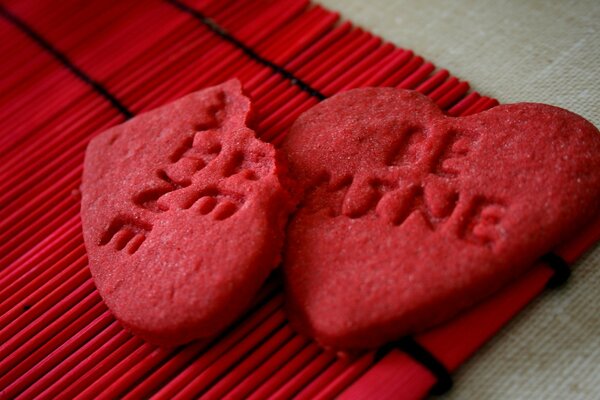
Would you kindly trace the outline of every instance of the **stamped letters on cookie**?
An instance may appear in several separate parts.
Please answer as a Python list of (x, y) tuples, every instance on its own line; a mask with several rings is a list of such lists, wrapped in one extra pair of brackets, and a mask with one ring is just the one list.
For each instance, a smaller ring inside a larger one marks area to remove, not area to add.
[[(325, 178), (321, 182), (322, 189), (314, 192), (318, 197), (325, 191), (333, 194), (337, 204), (331, 204), (329, 214), (332, 217), (344, 216), (352, 219), (361, 218), (371, 214), (394, 226), (401, 226), (410, 218), (420, 218), (430, 230), (435, 230), (441, 225), (447, 223), (452, 214), (458, 214), (454, 217), (461, 222), (457, 232), (459, 237), (470, 243), (491, 246), (498, 237), (499, 224), (507, 206), (504, 201), (497, 199), (490, 199), (480, 195), (461, 194), (456, 188), (456, 182), (460, 173), (462, 160), (468, 156), (470, 149), (477, 143), (477, 136), (469, 132), (451, 129), (432, 135), (427, 135), (426, 130), (420, 127), (409, 127), (385, 156), (385, 166), (365, 172), (361, 171), (335, 179), (324, 173)], [(466, 207), (458, 207), (459, 202), (465, 202)]]
[(134, 254), (145, 240), (147, 235), (152, 229), (152, 225), (145, 222), (139, 221), (126, 216), (116, 216), (111, 222), (108, 228), (104, 233), (99, 242), (100, 246), (105, 246), (109, 244), (113, 244), (115, 249), (119, 251), (124, 250), (129, 254)]
[[(168, 158), (169, 162), (158, 169), (155, 174), (160, 183), (154, 187), (137, 192), (132, 199), (134, 205), (158, 215), (176, 209), (187, 210), (212, 217), (215, 221), (222, 221), (234, 215), (245, 203), (247, 197), (240, 191), (226, 191), (209, 182), (195, 182), (194, 177), (205, 168), (216, 162), (217, 158), (222, 157), (221, 178), (228, 178), (238, 175), (249, 181), (257, 181), (268, 172), (269, 167), (266, 155), (253, 153), (240, 149), (225, 152), (219, 136), (223, 121), (226, 116), (224, 93), (218, 92), (215, 96), (216, 102), (209, 109), (209, 121), (194, 126), (195, 132), (189, 136), (184, 138)], [(113, 219), (100, 238), (99, 245), (105, 245), (113, 241), (117, 250), (121, 250), (127, 246), (127, 254), (134, 254), (142, 244), (152, 229), (152, 223), (134, 218), (130, 215), (121, 215)]]

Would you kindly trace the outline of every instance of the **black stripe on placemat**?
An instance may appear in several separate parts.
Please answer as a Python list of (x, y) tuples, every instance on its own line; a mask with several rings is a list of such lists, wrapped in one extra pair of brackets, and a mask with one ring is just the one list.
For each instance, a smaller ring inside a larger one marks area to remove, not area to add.
[(323, 100), (327, 97), (322, 93), (297, 77), (293, 73), (261, 56), (252, 49), (226, 31), (225, 29), (199, 11), (185, 4), (178, 0), (167, 0), (165, 1), (182, 11), (189, 14), (206, 26), (213, 32), (225, 40), (241, 50), (252, 59), (270, 68), (275, 72), (288, 80), (293, 84), (297, 86), (303, 91), (320, 100)]
[(6, 19), (24, 33), (41, 47), (49, 53), (60, 63), (72, 73), (88, 85), (97, 93), (103, 97), (127, 119), (131, 118), (134, 114), (103, 86), (80, 69), (64, 54), (57, 49), (22, 20), (1, 5), (0, 6), (0, 15)]
[(562, 257), (557, 254), (553, 252), (549, 252), (541, 257), (539, 260), (550, 268), (554, 270), (554, 273), (545, 285), (549, 288), (554, 288), (558, 287), (562, 285), (567, 281), (571, 274), (571, 269), (569, 265)]
[(422, 365), (434, 375), (436, 379), (435, 385), (431, 388), (429, 394), (436, 395), (444, 394), (452, 388), (453, 382), (451, 375), (445, 366), (432, 354), (412, 337), (408, 336), (398, 341), (386, 344), (376, 352), (375, 357), (376, 362), (380, 360), (391, 351), (396, 350), (402, 351), (408, 355), (413, 359)]

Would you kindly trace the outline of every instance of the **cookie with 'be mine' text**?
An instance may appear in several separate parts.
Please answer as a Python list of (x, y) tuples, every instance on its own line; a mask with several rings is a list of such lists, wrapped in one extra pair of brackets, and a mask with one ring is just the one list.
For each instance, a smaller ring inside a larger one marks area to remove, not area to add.
[(523, 273), (534, 261), (562, 242), (598, 215), (600, 208), (600, 134), (594, 126), (578, 115), (550, 105), (526, 103), (500, 106), (472, 116), (454, 118), (445, 115), (433, 102), (418, 93), (390, 88), (362, 88), (339, 94), (308, 110), (293, 124), (282, 146), (288, 158), (291, 177), (297, 181), (304, 196), (288, 227), (284, 255), (284, 270), (288, 311), (294, 326), (326, 346), (341, 349), (373, 348), (445, 321), (492, 294)]

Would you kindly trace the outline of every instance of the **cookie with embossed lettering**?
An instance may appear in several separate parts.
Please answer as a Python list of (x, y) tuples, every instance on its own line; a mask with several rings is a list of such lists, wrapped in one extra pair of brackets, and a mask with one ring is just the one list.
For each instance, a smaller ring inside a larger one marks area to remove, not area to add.
[(230, 81), (221, 85), (193, 93), (170, 104), (138, 116), (101, 134), (92, 140), (87, 149), (83, 174), (81, 219), (91, 272), (100, 294), (114, 315), (130, 330), (153, 343), (171, 345), (216, 335), (245, 310), (271, 271), (278, 263), (283, 242), (284, 226), (291, 208), (290, 197), (280, 182), (285, 171), (273, 146), (258, 139), (247, 125), (251, 109), (250, 100), (243, 95), (238, 81)]
[(456, 118), (445, 116), (435, 104), (419, 93), (388, 88), (364, 88), (341, 93), (308, 110), (295, 122), (283, 144), (292, 177), (297, 180), (305, 195), (288, 228), (284, 256), (287, 305), (293, 325), (326, 346), (341, 349), (373, 348), (443, 322), (478, 302), (519, 276), (539, 258), (600, 213), (600, 133), (588, 121), (563, 109), (541, 104), (503, 105), (470, 117)]

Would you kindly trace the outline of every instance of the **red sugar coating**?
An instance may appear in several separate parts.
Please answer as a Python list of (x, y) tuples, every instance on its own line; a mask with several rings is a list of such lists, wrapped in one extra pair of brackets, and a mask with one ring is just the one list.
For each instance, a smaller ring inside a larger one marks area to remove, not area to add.
[(115, 316), (129, 329), (149, 341), (165, 345), (175, 345), (216, 335), (245, 310), (266, 278), (279, 261), (285, 223), (291, 207), (289, 195), (282, 187), (280, 177), (285, 172), (273, 146), (255, 138), (254, 132), (246, 126), (251, 110), (250, 100), (243, 95), (238, 81), (230, 81), (221, 85), (193, 93), (170, 104), (138, 116), (97, 136), (88, 146), (83, 173), (81, 216), (91, 272), (102, 297)]
[(341, 349), (371, 348), (433, 326), (484, 299), (526, 270), (536, 259), (553, 248), (598, 214), (600, 207), (600, 135), (597, 129), (583, 118), (565, 110), (542, 104), (503, 105), (473, 116), (458, 118), (446, 117), (429, 99), (415, 92), (386, 88), (355, 89), (335, 96), (310, 109), (295, 122), (283, 144), (291, 174), (299, 183), (305, 195), (287, 230), (284, 264), (288, 310), (293, 325), (326, 346)]

